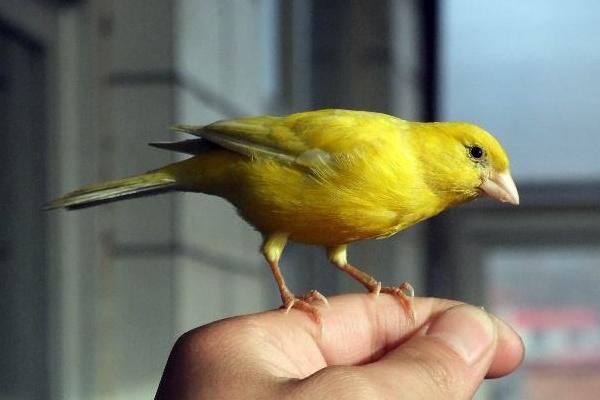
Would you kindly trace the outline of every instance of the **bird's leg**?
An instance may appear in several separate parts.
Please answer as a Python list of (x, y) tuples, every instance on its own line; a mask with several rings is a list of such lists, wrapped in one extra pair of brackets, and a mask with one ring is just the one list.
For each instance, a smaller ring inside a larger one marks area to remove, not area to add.
[(397, 287), (382, 287), (381, 282), (376, 280), (370, 275), (353, 266), (347, 262), (347, 245), (341, 245), (327, 249), (329, 259), (336, 267), (345, 272), (364, 286), (372, 293), (377, 296), (381, 293), (387, 293), (397, 296), (400, 300), (404, 309), (411, 320), (414, 321), (415, 317), (412, 305), (414, 294), (414, 290), (409, 282), (403, 282)]
[(326, 304), (328, 304), (327, 300), (322, 294), (315, 290), (312, 290), (300, 298), (296, 297), (289, 289), (285, 283), (284, 279), (278, 264), (284, 248), (287, 242), (287, 234), (276, 233), (271, 234), (266, 237), (262, 247), (262, 252), (270, 267), (280, 292), (281, 297), (286, 313), (292, 308), (296, 308), (310, 313), (314, 318), (317, 323), (321, 324), (321, 313), (315, 306), (309, 303), (315, 300), (320, 300)]

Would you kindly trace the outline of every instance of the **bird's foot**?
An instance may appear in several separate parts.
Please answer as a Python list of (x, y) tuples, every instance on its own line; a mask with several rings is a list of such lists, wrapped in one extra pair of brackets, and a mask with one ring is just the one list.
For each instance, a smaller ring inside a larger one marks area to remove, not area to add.
[(321, 313), (318, 308), (311, 303), (317, 300), (322, 302), (329, 307), (328, 299), (319, 292), (315, 290), (311, 290), (301, 297), (297, 297), (291, 292), (284, 293), (282, 296), (283, 304), (282, 308), (284, 308), (287, 314), (292, 308), (295, 308), (309, 313), (320, 326), (322, 320)]
[(379, 281), (378, 284), (370, 291), (377, 296), (381, 293), (385, 293), (393, 295), (399, 298), (406, 313), (411, 322), (415, 323), (415, 314), (413, 306), (414, 290), (411, 284), (407, 282), (402, 282), (399, 286), (395, 287), (382, 287)]
[(328, 307), (329, 307), (329, 303), (326, 297), (316, 290), (310, 290), (310, 291), (303, 295), (300, 299), (307, 302), (311, 303), (316, 300), (316, 301), (320, 301), (326, 305)]

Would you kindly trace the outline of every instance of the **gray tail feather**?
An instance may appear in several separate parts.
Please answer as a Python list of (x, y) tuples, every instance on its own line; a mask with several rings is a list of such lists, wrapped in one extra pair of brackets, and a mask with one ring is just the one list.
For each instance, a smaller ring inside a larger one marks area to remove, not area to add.
[(60, 208), (73, 209), (79, 209), (131, 198), (147, 196), (177, 189), (177, 182), (171, 177), (159, 172), (151, 172), (146, 174), (90, 185), (69, 193), (46, 204), (43, 209), (48, 210)]

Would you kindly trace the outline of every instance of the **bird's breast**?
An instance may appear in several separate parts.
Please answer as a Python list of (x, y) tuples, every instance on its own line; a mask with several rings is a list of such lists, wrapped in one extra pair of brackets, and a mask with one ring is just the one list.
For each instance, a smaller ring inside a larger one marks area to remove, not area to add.
[(423, 219), (428, 212), (416, 199), (423, 194), (412, 193), (411, 184), (405, 176), (395, 177), (390, 172), (386, 175), (365, 173), (369, 171), (354, 171), (345, 175), (340, 174), (331, 179), (318, 179), (303, 171), (271, 162), (255, 162), (237, 166), (235, 173), (239, 183), (223, 195), (237, 207), (241, 216), (262, 233), (287, 232), (291, 240), (311, 244), (329, 246), (342, 244), (364, 239), (387, 237)]

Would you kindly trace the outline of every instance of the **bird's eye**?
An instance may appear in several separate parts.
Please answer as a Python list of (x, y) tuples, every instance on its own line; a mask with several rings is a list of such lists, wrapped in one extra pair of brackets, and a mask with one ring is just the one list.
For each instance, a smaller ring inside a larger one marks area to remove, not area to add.
[(469, 148), (469, 153), (471, 156), (472, 157), (476, 159), (480, 159), (483, 157), (484, 153), (483, 149), (480, 147), (475, 145)]

